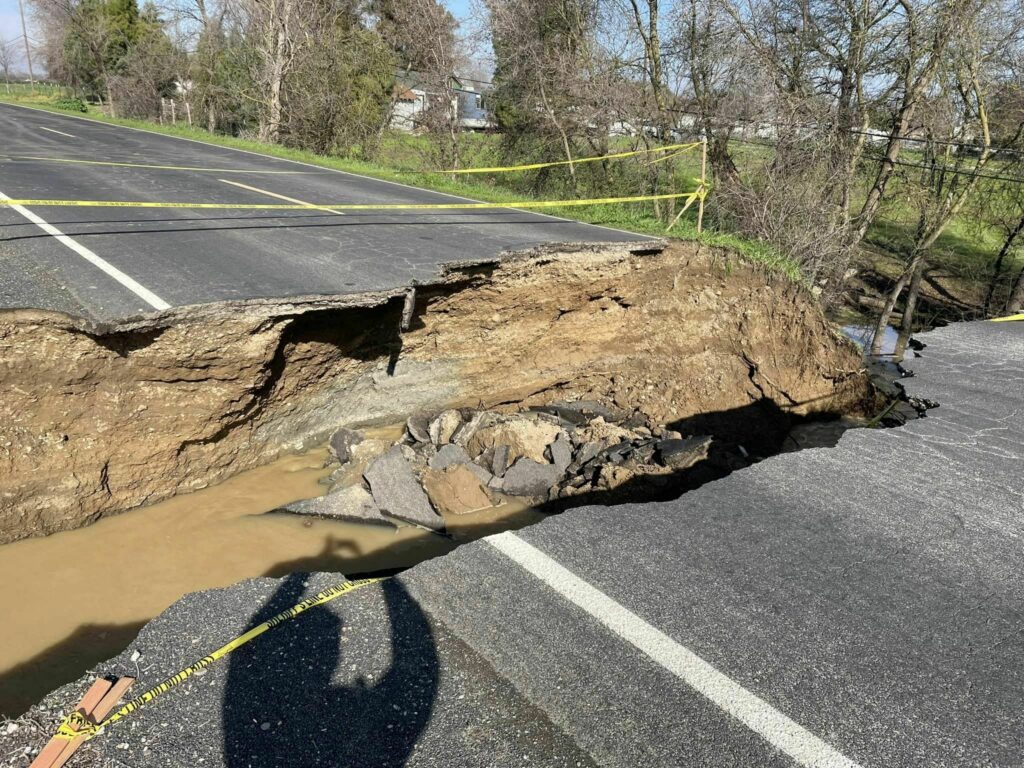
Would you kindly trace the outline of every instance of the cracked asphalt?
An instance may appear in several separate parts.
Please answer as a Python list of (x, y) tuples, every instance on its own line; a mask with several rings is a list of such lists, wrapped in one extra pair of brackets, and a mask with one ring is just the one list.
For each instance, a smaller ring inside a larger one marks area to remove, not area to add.
[[(543, 582), (491, 538), (417, 566), (386, 585), (369, 587), (281, 626), (214, 668), (144, 708), (91, 744), (83, 765), (180, 766), (521, 766), (526, 765), (677, 766), (861, 765), (866, 766), (1020, 766), (1024, 752), (1024, 580), (1022, 464), (1024, 457), (1024, 323), (953, 325), (924, 335), (925, 351), (906, 365), (917, 375), (903, 382), (912, 394), (940, 402), (925, 418), (893, 430), (849, 430), (836, 447), (781, 454), (666, 503), (576, 508), (513, 534), (621, 607), (628, 623), (654, 627), (661, 648), (684, 647), (735, 683), (733, 698), (788, 717), (834, 750), (821, 760), (801, 759), (769, 725), (757, 731), (713, 702), (706, 678), (687, 681), (628, 639), (632, 630), (601, 618), (571, 586)], [(136, 673), (130, 654), (140, 651), (141, 686), (152, 684), (280, 608), (338, 579), (334, 574), (247, 581), (228, 589), (189, 595), (151, 623), (125, 653), (93, 670), (97, 674)], [(47, 698), (51, 721), (89, 682), (85, 678)]]
[[(436, 278), (443, 263), (494, 258), (504, 251), (557, 242), (619, 242), (649, 239), (638, 235), (530, 212), (509, 209), (427, 212), (222, 211), (218, 210), (40, 207), (29, 210), (172, 306), (241, 298), (350, 293), (395, 288)], [(13, 199), (51, 199), (282, 204), (290, 200), (312, 203), (452, 203), (465, 199), (248, 152), (7, 104), (0, 104), (0, 192)], [(150, 312), (154, 307), (14, 210), (0, 206), (0, 307), (40, 307), (109, 320)], [(209, 171), (154, 169), (62, 162), (56, 160), (127, 163), (198, 168)]]

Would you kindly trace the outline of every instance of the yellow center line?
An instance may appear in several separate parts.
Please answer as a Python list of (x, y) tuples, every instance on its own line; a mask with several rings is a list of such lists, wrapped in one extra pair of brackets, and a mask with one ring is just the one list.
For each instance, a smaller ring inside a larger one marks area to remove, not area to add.
[[(227, 184), (271, 197), (306, 206), (314, 205), (302, 200), (279, 194), (241, 183), (225, 179), (219, 179), (217, 180)], [(338, 215), (346, 215), (339, 211), (328, 208), (322, 208), (321, 210)]]

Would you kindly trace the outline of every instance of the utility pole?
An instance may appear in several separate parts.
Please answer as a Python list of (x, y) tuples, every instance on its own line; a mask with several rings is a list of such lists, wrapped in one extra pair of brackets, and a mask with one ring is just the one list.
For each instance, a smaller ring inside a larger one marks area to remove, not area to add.
[(26, 58), (30, 81), (30, 85), (34, 91), (35, 84), (29, 39), (27, 33), (27, 28), (24, 11), (23, 0), (18, 0), (19, 9), (23, 33), (23, 37), (25, 48)]

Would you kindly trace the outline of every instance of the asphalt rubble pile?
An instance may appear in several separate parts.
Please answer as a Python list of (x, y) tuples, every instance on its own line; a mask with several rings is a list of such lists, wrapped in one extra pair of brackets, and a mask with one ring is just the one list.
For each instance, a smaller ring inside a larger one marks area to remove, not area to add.
[[(395, 443), (369, 437), (357, 430), (339, 429), (330, 439), (331, 462), (339, 465), (324, 482), (332, 486), (326, 495), (289, 505), (277, 511), (335, 519), (392, 525), (410, 524), (443, 533), (445, 516), (475, 513), (512, 501), (524, 506), (543, 507), (593, 493), (609, 495), (639, 482), (650, 488), (667, 488), (688, 469), (708, 462), (714, 444), (711, 436), (687, 435), (648, 422), (642, 414), (624, 414), (594, 401), (564, 401), (515, 413), (455, 408), (436, 414), (418, 414), (408, 418), (402, 438)], [(741, 455), (729, 459), (742, 462)]]

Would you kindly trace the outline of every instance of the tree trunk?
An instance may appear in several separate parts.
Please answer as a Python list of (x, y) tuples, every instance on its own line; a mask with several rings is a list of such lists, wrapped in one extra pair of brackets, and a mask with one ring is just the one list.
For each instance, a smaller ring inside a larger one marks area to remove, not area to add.
[(267, 114), (260, 127), (259, 137), (262, 142), (275, 143), (279, 141), (282, 116), (282, 104), (283, 82), (289, 64), (290, 32), (290, 0), (281, 0), (279, 7), (275, 2), (275, 17), (272, 21), (273, 27), (273, 50), (268, 81), (268, 89)]
[(923, 251), (915, 251), (907, 268), (899, 277), (888, 296), (875, 328), (870, 348), (870, 355), (880, 355), (884, 339), (885, 331), (888, 321), (903, 290), (916, 271), (919, 264), (923, 258)]
[[(260, 129), (259, 137), (262, 142), (275, 143), (279, 140), (282, 111), (282, 102), (283, 68), (281, 60), (275, 56), (271, 77), (268, 102), (268, 110), (266, 118)], [(281, 44), (278, 48), (280, 53)]]
[(1006, 310), (1008, 314), (1013, 314), (1021, 312), (1024, 308), (1024, 269), (1023, 267), (1017, 277), (1006, 305)]
[(109, 116), (112, 118), (116, 118), (117, 117), (114, 100), (109, 82), (109, 78), (107, 78), (106, 90), (107, 92), (107, 99)]
[(1008, 232), (994, 263), (993, 273), (986, 296), (984, 304), (984, 312), (986, 315), (990, 314), (992, 299), (998, 283), (1002, 274), (1002, 269), (1005, 258), (1016, 239), (1024, 229), (1024, 214), (1020, 219), (1012, 231)]
[(901, 321), (901, 325), (893, 355), (895, 361), (901, 361), (911, 334), (914, 315), (926, 264), (923, 258), (912, 276), (904, 310)]

